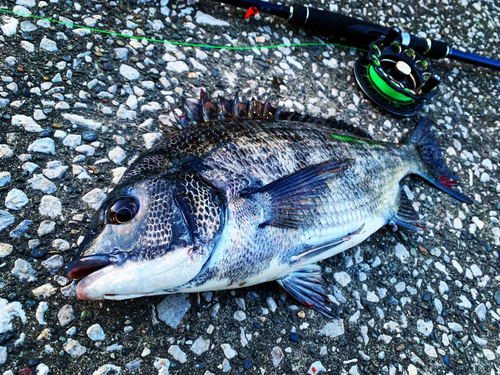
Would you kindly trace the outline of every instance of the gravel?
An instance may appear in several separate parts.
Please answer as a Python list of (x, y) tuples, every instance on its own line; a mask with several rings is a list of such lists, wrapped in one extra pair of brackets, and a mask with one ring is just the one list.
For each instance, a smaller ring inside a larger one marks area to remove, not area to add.
[[(65, 270), (83, 237), (96, 210), (122, 176), (127, 166), (173, 127), (171, 109), (179, 107), (180, 97), (197, 98), (202, 87), (210, 97), (233, 97), (238, 90), (242, 99), (270, 100), (276, 106), (324, 117), (332, 116), (368, 131), (375, 139), (393, 141), (404, 136), (418, 119), (395, 118), (374, 107), (361, 93), (351, 71), (361, 52), (334, 46), (292, 47), (293, 43), (316, 43), (320, 38), (263, 13), (244, 21), (245, 11), (216, 2), (151, 0), (98, 2), (18, 0), (9, 2), (2, 8), (122, 34), (105, 34), (42, 19), (0, 13), (0, 282), (0, 374), (9, 374), (234, 374), (421, 374), (497, 374), (500, 342), (500, 274), (499, 249), (500, 77), (492, 71), (449, 60), (432, 61), (434, 69), (443, 79), (439, 92), (421, 111), (432, 120), (447, 164), (458, 176), (464, 192), (475, 199), (472, 205), (461, 204), (414, 177), (403, 181), (405, 191), (418, 212), (425, 232), (385, 227), (358, 246), (321, 263), (329, 298), (341, 307), (340, 317), (331, 320), (295, 301), (274, 282), (230, 291), (150, 297), (123, 301), (85, 301), (76, 299), (76, 283), (68, 279)], [(345, 2), (311, 2), (307, 4), (389, 26), (395, 24), (414, 34), (451, 42), (452, 46), (489, 56), (500, 57), (500, 6), (487, 1), (374, 3), (352, 0)], [(197, 48), (156, 42), (152, 40), (251, 47), (284, 43), (286, 47), (240, 50)], [(129, 39), (122, 35), (144, 36), (151, 40)]]

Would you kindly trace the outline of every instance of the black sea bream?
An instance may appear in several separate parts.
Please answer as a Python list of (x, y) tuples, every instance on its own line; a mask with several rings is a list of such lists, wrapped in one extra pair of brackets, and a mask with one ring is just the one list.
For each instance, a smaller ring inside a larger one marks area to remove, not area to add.
[(180, 118), (178, 124), (181, 130), (166, 135), (158, 145), (138, 158), (128, 169), (93, 218), (87, 235), (68, 269), (70, 278), (82, 279), (77, 286), (78, 297), (84, 299), (123, 299), (162, 294), (230, 289), (276, 280), (296, 299), (328, 316), (334, 315), (336, 308), (326, 296), (317, 262), (357, 245), (384, 225), (393, 224), (416, 229), (418, 216), (399, 184), (407, 174), (416, 174), (461, 201), (471, 201), (452, 187), (457, 179), (445, 166), (429, 123), (422, 119), (401, 144), (378, 142), (342, 123), (282, 112), (253, 100), (246, 104), (219, 98), (217, 103), (206, 100), (203, 93), (200, 103), (185, 102), (187, 118)]

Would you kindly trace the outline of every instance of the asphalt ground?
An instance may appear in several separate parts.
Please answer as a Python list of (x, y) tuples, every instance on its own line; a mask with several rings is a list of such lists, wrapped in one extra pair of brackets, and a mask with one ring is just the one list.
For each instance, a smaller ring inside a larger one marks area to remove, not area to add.
[[(500, 374), (499, 220), (499, 72), (443, 59), (431, 63), (443, 80), (438, 95), (414, 118), (396, 117), (376, 108), (361, 92), (354, 79), (353, 66), (363, 52), (334, 46), (301, 46), (246, 50), (235, 50), (181, 46), (125, 37), (130, 34), (159, 40), (239, 47), (327, 41), (269, 15), (244, 20), (245, 11), (214, 2), (102, 1), (77, 2), (67, 1), (0, 1), (0, 130), (0, 208), (2, 215), (0, 274), (0, 371), (4, 374), (105, 374), (223, 374), (304, 374), (322, 369), (330, 374)], [(102, 196), (114, 186), (113, 179), (162, 132), (171, 131), (171, 107), (178, 107), (180, 97), (197, 98), (202, 87), (213, 98), (219, 93), (232, 98), (238, 89), (243, 99), (269, 100), (277, 106), (322, 117), (332, 116), (368, 131), (375, 139), (395, 142), (424, 115), (432, 120), (447, 164), (458, 175), (462, 191), (475, 200), (471, 206), (460, 203), (414, 177), (404, 180), (426, 229), (423, 233), (385, 227), (362, 244), (320, 264), (330, 292), (343, 309), (340, 318), (332, 321), (297, 303), (274, 283), (210, 294), (169, 297), (155, 297), (124, 301), (79, 301), (65, 270)], [(492, 1), (430, 1), (394, 3), (347, 1), (332, 3), (312, 2), (307, 5), (336, 11), (431, 38), (442, 39), (459, 48), (493, 58), (499, 57), (500, 3)], [(126, 35), (117, 35), (71, 27), (70, 23)], [(223, 25), (203, 25), (203, 14), (212, 16)], [(43, 18), (15, 15), (4, 11), (16, 11)]]

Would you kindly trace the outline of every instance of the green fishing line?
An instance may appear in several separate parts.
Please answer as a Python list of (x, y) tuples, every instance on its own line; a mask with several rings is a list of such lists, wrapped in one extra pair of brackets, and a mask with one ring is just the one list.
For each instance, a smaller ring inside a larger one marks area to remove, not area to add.
[(93, 28), (72, 23), (65, 22), (39, 16), (18, 12), (8, 10), (4, 9), (0, 9), (0, 12), (9, 13), (25, 17), (40, 19), (73, 27), (84, 29), (95, 32), (113, 35), (122, 37), (141, 40), (146, 40), (150, 42), (161, 43), (169, 43), (175, 45), (217, 49), (238, 50), (247, 50), (268, 48), (291, 47), (316, 46), (333, 46), (359, 50), (367, 52), (366, 50), (355, 47), (332, 43), (302, 43), (280, 44), (265, 46), (250, 46), (244, 47), (224, 46), (210, 45), (191, 43), (179, 42), (163, 40), (125, 34)]

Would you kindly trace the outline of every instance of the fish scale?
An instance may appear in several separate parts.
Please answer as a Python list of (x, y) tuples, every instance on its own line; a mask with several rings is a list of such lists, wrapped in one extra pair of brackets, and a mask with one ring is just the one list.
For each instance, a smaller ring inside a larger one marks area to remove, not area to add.
[[(153, 148), (137, 158), (124, 174), (119, 184), (108, 196), (92, 221), (89, 232), (68, 268), (70, 277), (83, 278), (77, 286), (78, 297), (86, 299), (122, 299), (180, 292), (195, 292), (236, 288), (275, 280), (299, 301), (331, 318), (339, 309), (328, 299), (321, 277), (321, 268), (315, 263), (358, 244), (381, 227), (390, 223), (418, 230), (418, 217), (405, 193), (400, 190), (400, 182), (407, 174), (417, 174), (441, 190), (464, 202), (471, 200), (452, 187), (457, 184), (455, 176), (445, 165), (429, 122), (423, 118), (398, 145), (373, 140), (362, 131), (339, 122), (284, 112), (253, 100), (249, 103), (219, 99), (217, 103), (210, 101), (203, 92), (200, 104), (184, 101), (187, 117), (180, 117), (176, 125), (182, 130), (169, 133)], [(116, 223), (109, 215), (110, 207), (122, 207), (122, 222)]]

